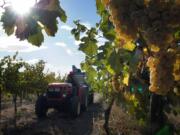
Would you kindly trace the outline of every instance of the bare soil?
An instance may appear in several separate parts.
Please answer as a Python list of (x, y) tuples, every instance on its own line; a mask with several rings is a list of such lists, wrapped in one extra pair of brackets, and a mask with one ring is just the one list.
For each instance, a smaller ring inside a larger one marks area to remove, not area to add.
[[(34, 104), (26, 104), (18, 108), (16, 127), (14, 127), (14, 123), (13, 119), (14, 117), (14, 113), (13, 106), (7, 108), (2, 111), (2, 114), (0, 124), (0, 135), (105, 135), (103, 128), (104, 121), (103, 116), (104, 118), (103, 108), (100, 102), (97, 102), (89, 106), (87, 111), (81, 113), (80, 117), (74, 119), (67, 113), (60, 113), (57, 111), (52, 109), (48, 111), (47, 117), (44, 119), (38, 119), (35, 114), (34, 109)], [(112, 135), (144, 135), (139, 131), (142, 131), (142, 127), (138, 126), (137, 121), (131, 117), (123, 111), (118, 107), (114, 105), (113, 106), (112, 111), (110, 119), (110, 123), (109, 123)], [(169, 119), (175, 124), (176, 128), (176, 129), (180, 129), (180, 116), (176, 117), (172, 116), (174, 115), (169, 115)]]
[(102, 113), (102, 110), (100, 104), (96, 104), (90, 105), (87, 111), (82, 113), (79, 117), (75, 119), (71, 118), (69, 114), (65, 113), (60, 113), (52, 109), (48, 111), (48, 113), (47, 118), (42, 119), (38, 119), (35, 114), (34, 111), (34, 105), (32, 104), (23, 106), (17, 109), (19, 110), (17, 120), (17, 124), (16, 128), (14, 127), (13, 122), (13, 108), (11, 108), (3, 110), (2, 115), (1, 128), (2, 132), (0, 132), (0, 135), (51, 135), (90, 135), (92, 132), (94, 119), (99, 116), (98, 115)]

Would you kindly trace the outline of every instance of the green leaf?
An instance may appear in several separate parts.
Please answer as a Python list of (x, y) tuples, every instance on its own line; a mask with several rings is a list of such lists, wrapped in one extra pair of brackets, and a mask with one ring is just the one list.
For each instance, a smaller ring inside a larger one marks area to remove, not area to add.
[(110, 22), (109, 18), (109, 14), (106, 12), (105, 11), (102, 15), (100, 26), (100, 30), (103, 32), (103, 36), (111, 41), (113, 41), (115, 39), (116, 35), (116, 33), (115, 33), (113, 24)]
[(81, 44), (80, 43), (79, 50), (83, 51), (86, 55), (91, 56), (98, 54), (97, 53), (97, 49), (98, 49), (97, 45), (97, 41), (95, 40), (87, 40), (89, 41)]
[(115, 39), (115, 33), (114, 29), (110, 29), (108, 32), (104, 33), (104, 36), (108, 39), (112, 41)]
[(28, 38), (30, 36), (35, 34), (36, 33), (37, 33), (38, 26), (39, 27), (37, 23), (34, 19), (29, 16), (25, 17), (22, 17), (17, 19), (16, 22), (16, 31), (15, 33), (16, 37), (20, 39), (20, 40), (24, 40)]
[(143, 53), (141, 53), (143, 52), (137, 49), (136, 50), (133, 54), (132, 52), (132, 59), (131, 57), (129, 64), (130, 62), (130, 68), (131, 72), (135, 72), (137, 70), (138, 66), (139, 63), (142, 58)]
[(108, 72), (113, 75), (115, 74), (115, 72), (111, 67), (111, 65), (107, 65), (106, 67)]
[(60, 4), (59, 0), (41, 0), (39, 1), (38, 2), (35, 6), (37, 9), (53, 12), (56, 12), (57, 16), (60, 17), (60, 18), (62, 22), (66, 22), (67, 18), (65, 11), (64, 11), (60, 5)]
[(115, 73), (119, 74), (122, 69), (122, 64), (123, 64), (119, 56), (119, 55), (120, 54), (115, 51), (113, 51), (110, 56), (108, 60), (109, 63), (111, 67), (114, 71)]
[(80, 36), (81, 32), (85, 32), (87, 29), (85, 26), (79, 23), (79, 20), (75, 20), (77, 21), (74, 21), (74, 23), (76, 26), (77, 27), (71, 30), (71, 34), (74, 35), (74, 36), (76, 40), (80, 40)]
[(88, 64), (90, 63), (84, 62), (86, 63), (81, 63), (81, 66), (82, 70), (85, 70), (88, 77), (89, 78), (87, 78), (89, 82), (94, 82), (95, 78), (97, 77), (97, 73), (95, 69), (90, 65)]
[(60, 7), (59, 12), (59, 16), (61, 20), (61, 21), (65, 23), (67, 21), (67, 17), (65, 12), (61, 7), (60, 5), (59, 9)]
[[(42, 27), (49, 36), (55, 36), (56, 32), (57, 34), (58, 27), (58, 23), (57, 19), (59, 18), (62, 22), (66, 22), (67, 18), (67, 17), (64, 10), (61, 8), (59, 0), (39, 0), (32, 9), (32, 12), (26, 16), (21, 16), (12, 11), (12, 7), (9, 6), (5, 7), (5, 13), (4, 11), (1, 18), (3, 29), (4, 29), (6, 34), (9, 35), (13, 34), (15, 30), (15, 36), (21, 40), (25, 40), (26, 39), (31, 43), (35, 43), (35, 45), (41, 45), (41, 40), (43, 43), (44, 38), (42, 33), (39, 33), (39, 24), (41, 28)], [(36, 41), (35, 38), (36, 34), (37, 36)], [(16, 30), (15, 28), (16, 26)]]
[(178, 32), (174, 32), (176, 33), (174, 35), (175, 39), (180, 39), (180, 30), (176, 31)]
[(74, 35), (74, 36), (76, 40), (80, 40), (80, 32), (76, 32)]
[(74, 27), (71, 31), (71, 33), (73, 36), (76, 32), (76, 29)]
[(97, 59), (100, 60), (104, 59), (105, 57), (105, 53), (103, 52), (101, 52), (97, 54)]
[(35, 10), (33, 14), (36, 16), (37, 20), (37, 21), (41, 22), (44, 26), (44, 28), (46, 32), (49, 36), (55, 36), (56, 33), (58, 29), (58, 25), (57, 27), (58, 22), (57, 21), (58, 13), (54, 11), (42, 10), (36, 9), (38, 10)]
[(39, 46), (41, 45), (44, 40), (44, 37), (40, 28), (39, 28), (38, 32), (35, 34), (28, 37), (28, 42), (34, 45)]
[(102, 0), (96, 0), (96, 2), (97, 12), (100, 16), (105, 9), (105, 7), (101, 1)]
[(1, 17), (1, 21), (3, 26), (3, 28), (5, 31), (5, 32), (8, 36), (13, 34), (14, 33), (14, 29), (16, 21), (16, 16), (10, 7), (7, 7), (6, 6), (5, 11)]

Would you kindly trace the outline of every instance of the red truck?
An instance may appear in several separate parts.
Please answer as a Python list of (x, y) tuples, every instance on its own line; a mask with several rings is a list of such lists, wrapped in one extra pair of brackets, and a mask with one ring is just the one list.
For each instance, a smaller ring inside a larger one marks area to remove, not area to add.
[(66, 82), (62, 83), (50, 83), (48, 86), (47, 92), (38, 97), (35, 107), (35, 112), (37, 116), (37, 117), (42, 118), (40, 117), (45, 117), (47, 112), (49, 108), (53, 108), (59, 111), (68, 111), (74, 117), (76, 117), (80, 115), (81, 111), (85, 111), (86, 110), (89, 103), (92, 102), (93, 98), (93, 94), (90, 94), (89, 88), (86, 82), (85, 81), (85, 73), (81, 72), (81, 70), (76, 68), (77, 67), (73, 66), (73, 70), (69, 74), (67, 77), (67, 78)]

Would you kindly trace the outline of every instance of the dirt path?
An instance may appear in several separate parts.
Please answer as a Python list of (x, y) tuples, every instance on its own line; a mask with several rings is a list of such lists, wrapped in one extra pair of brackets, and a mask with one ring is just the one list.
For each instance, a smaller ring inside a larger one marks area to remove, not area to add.
[[(37, 119), (37, 118), (34, 112), (34, 104), (30, 104), (22, 105), (24, 106), (18, 108), (17, 126), (18, 127), (14, 128), (13, 123), (13, 107), (6, 109), (5, 108), (2, 112), (2, 118), (0, 122), (0, 135), (105, 135), (103, 128), (104, 121), (103, 116), (103, 110), (101, 105), (98, 98), (97, 100), (96, 98), (96, 103), (89, 106), (87, 111), (82, 113), (81, 114), (79, 118), (73, 119), (67, 114), (64, 113), (60, 113), (52, 109), (48, 111), (48, 113), (47, 118), (41, 120)], [(112, 112), (110, 120), (110, 127), (113, 131), (112, 135), (141, 135), (140, 131), (141, 129), (142, 128), (137, 125), (137, 121), (132, 119), (131, 117), (124, 112), (118, 107), (114, 106), (112, 110)], [(177, 125), (177, 129), (178, 129), (179, 121), (177, 123), (177, 117), (171, 117), (171, 121)], [(4, 129), (2, 133), (1, 129)]]
[(102, 111), (101, 107), (98, 103), (96, 104), (90, 105), (87, 111), (82, 113), (79, 118), (73, 119), (67, 114), (62, 113), (52, 110), (51, 109), (48, 113), (48, 117), (42, 120), (37, 119), (37, 118), (34, 113), (34, 105), (26, 105), (19, 108), (19, 117), (17, 120), (17, 128), (13, 128), (12, 125), (13, 112), (13, 108), (7, 109), (2, 112), (2, 115), (1, 128), (7, 127), (7, 129), (3, 131), (3, 135), (89, 135), (92, 133), (94, 120)]
[(39, 120), (36, 116), (34, 110), (34, 104), (24, 104), (23, 106), (19, 107), (18, 108), (17, 119), (16, 124), (17, 122), (17, 126), (15, 129), (13, 121), (14, 115), (14, 111), (12, 106), (7, 108), (8, 109), (3, 109), (2, 114), (2, 116), (0, 122), (0, 135), (88, 135), (93, 134), (93, 127), (95, 119), (99, 118), (99, 115), (103, 116), (102, 115), (103, 110), (99, 102), (99, 96), (95, 96), (95, 103), (89, 106), (87, 111), (81, 113), (80, 117), (73, 119), (69, 114), (61, 113), (58, 112), (52, 109), (48, 111), (47, 116), (47, 118)]

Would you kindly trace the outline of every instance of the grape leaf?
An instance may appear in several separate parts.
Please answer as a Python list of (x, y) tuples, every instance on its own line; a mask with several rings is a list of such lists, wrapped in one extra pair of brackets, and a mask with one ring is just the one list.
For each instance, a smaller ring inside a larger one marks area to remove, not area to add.
[(87, 38), (85, 38), (82, 40), (86, 42), (80, 44), (79, 46), (79, 50), (83, 51), (86, 55), (91, 56), (98, 54), (97, 53), (97, 48), (98, 50), (97, 44), (97, 40), (93, 39), (95, 40), (90, 40)]
[(180, 30), (176, 31), (178, 32), (174, 32), (176, 33), (174, 35), (175, 39), (180, 39)]
[(108, 62), (109, 62), (111, 67), (114, 71), (115, 72), (119, 74), (122, 69), (122, 61), (120, 59), (119, 54), (115, 51), (113, 51), (110, 56), (108, 60)]
[(38, 26), (39, 27), (37, 23), (34, 19), (29, 16), (25, 17), (17, 17), (16, 22), (16, 31), (15, 33), (16, 37), (20, 39), (20, 40), (24, 40), (28, 38), (30, 36), (35, 34), (36, 33), (37, 33)]
[(57, 12), (45, 10), (40, 10), (38, 9), (33, 11), (35, 12), (33, 13), (36, 17), (38, 21), (42, 23), (46, 32), (49, 36), (55, 36), (56, 31), (57, 33), (58, 28), (57, 23), (58, 23), (56, 19), (58, 15)]
[(61, 8), (59, 0), (41, 0), (35, 5), (35, 9), (36, 8), (40, 10), (52, 12), (56, 12), (58, 17), (60, 17), (61, 21), (66, 22), (67, 18), (67, 17), (64, 10)]
[(131, 41), (127, 42), (124, 46), (123, 44), (123, 48), (127, 50), (132, 51), (135, 49), (136, 45)]
[(5, 10), (6, 11), (2, 14), (1, 18), (1, 20), (3, 27), (3, 28), (5, 31), (5, 32), (8, 36), (13, 34), (14, 33), (14, 29), (16, 20), (16, 16), (10, 7), (6, 7)]
[(34, 34), (28, 37), (28, 42), (34, 45), (39, 46), (40, 46), (43, 41), (44, 41), (44, 37), (40, 28), (39, 28), (37, 32), (37, 33)]
[[(3, 29), (4, 29), (6, 34), (9, 35), (13, 34), (15, 31), (15, 36), (21, 40), (29, 40), (27, 41), (35, 45), (40, 46), (44, 39), (42, 32), (38, 29), (44, 29), (48, 36), (55, 36), (56, 32), (57, 34), (58, 27), (58, 23), (57, 19), (59, 18), (62, 22), (66, 22), (67, 18), (67, 17), (64, 10), (61, 8), (59, 0), (39, 0), (34, 6), (31, 10), (31, 11), (28, 15), (24, 16), (19, 15), (15, 13), (12, 9), (12, 7), (8, 5), (6, 6), (1, 18)], [(16, 26), (16, 30), (15, 28)]]
[(103, 12), (104, 10), (105, 12), (105, 6), (102, 4), (101, 0), (96, 0), (97, 13), (101, 15)]
[(87, 63), (81, 63), (81, 66), (82, 70), (85, 70), (88, 77), (88, 81), (93, 82), (96, 77), (97, 77), (97, 73), (95, 69), (90, 65), (86, 62)]

